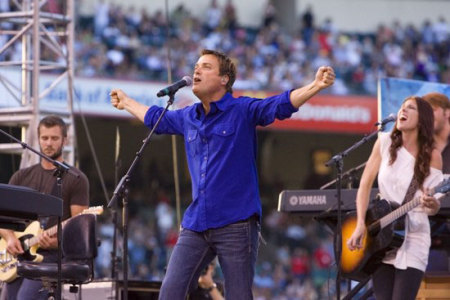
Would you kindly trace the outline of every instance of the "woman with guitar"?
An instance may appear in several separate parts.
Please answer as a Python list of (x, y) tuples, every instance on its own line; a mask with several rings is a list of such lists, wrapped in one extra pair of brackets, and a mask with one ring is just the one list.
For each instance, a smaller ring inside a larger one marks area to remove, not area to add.
[(377, 300), (390, 299), (415, 299), (427, 264), (429, 249), (431, 241), (428, 215), (436, 214), (440, 207), (439, 202), (429, 195), (429, 188), (437, 185), (442, 179), (442, 159), (439, 151), (435, 148), (433, 138), (433, 111), (430, 105), (420, 97), (409, 97), (403, 103), (397, 115), (397, 120), (391, 133), (381, 133), (376, 141), (363, 173), (357, 195), (356, 204), (357, 210), (356, 225), (352, 234), (346, 242), (349, 250), (357, 252), (366, 246), (366, 239), (369, 240), (367, 219), (369, 204), (370, 190), (378, 173), (378, 185), (381, 198), (389, 201), (398, 205), (415, 197), (421, 203), (406, 213), (405, 224), (405, 234), (403, 243), (396, 248), (391, 248), (382, 255), (381, 263), (377, 266), (372, 275), (374, 293)]

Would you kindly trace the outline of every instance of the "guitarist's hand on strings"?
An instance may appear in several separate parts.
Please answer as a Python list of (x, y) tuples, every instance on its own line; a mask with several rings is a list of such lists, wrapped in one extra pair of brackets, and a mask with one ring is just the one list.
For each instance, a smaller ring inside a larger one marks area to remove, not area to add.
[(57, 247), (57, 237), (55, 236), (51, 237), (47, 232), (44, 232), (39, 236), (38, 241), (38, 242), (41, 248), (46, 249), (56, 249)]
[(24, 252), (20, 242), (14, 234), (13, 235), (7, 238), (7, 252), (14, 256), (16, 256), (20, 254), (23, 254)]
[(428, 215), (434, 215), (439, 211), (440, 207), (440, 203), (437, 199), (432, 196), (429, 195), (430, 190), (429, 192), (428, 188), (425, 193), (421, 195), (420, 201), (422, 206), (426, 211)]
[(363, 242), (366, 232), (366, 227), (364, 223), (360, 224), (362, 225), (357, 225), (354, 231), (351, 236), (347, 241), (347, 246), (351, 251), (361, 249), (363, 246)]

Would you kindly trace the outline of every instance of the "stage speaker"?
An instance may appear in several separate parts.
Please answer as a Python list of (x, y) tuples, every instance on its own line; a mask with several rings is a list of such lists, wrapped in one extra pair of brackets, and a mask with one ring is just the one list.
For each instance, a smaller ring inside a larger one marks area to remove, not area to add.
[[(120, 300), (124, 299), (124, 285), (122, 279), (115, 282), (110, 280), (97, 280), (81, 286), (80, 294), (81, 292), (82, 299), (111, 300)], [(159, 292), (161, 286), (161, 282), (155, 281), (138, 281), (132, 280), (128, 282), (128, 300), (158, 300)], [(64, 285), (63, 296), (63, 300), (68, 299), (74, 299), (74, 295), (69, 292), (70, 285)]]

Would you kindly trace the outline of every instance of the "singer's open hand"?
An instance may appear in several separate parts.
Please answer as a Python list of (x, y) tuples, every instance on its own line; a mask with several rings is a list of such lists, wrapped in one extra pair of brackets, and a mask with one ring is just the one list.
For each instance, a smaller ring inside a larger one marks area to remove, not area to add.
[(333, 68), (329, 66), (323, 66), (318, 69), (318, 70), (315, 77), (315, 81), (318, 87), (321, 89), (327, 88), (333, 84), (335, 79), (335, 74)]
[(116, 108), (120, 110), (123, 110), (125, 107), (125, 103), (124, 103), (128, 97), (121, 89), (112, 89), (110, 93), (110, 100), (112, 105)]

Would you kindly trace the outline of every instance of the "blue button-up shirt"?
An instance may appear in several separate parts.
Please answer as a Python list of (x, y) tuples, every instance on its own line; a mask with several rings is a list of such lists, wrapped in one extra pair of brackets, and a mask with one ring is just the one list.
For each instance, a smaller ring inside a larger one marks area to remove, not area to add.
[[(247, 218), (255, 214), (261, 215), (261, 205), (259, 195), (256, 161), (257, 154), (256, 125), (264, 126), (270, 124), (276, 119), (282, 120), (291, 116), (297, 109), (292, 106), (289, 97), (291, 92), (287, 91), (281, 94), (264, 99), (244, 97), (235, 98), (227, 92), (219, 101), (210, 103), (210, 111), (206, 116), (202, 104), (198, 103), (182, 109), (173, 111), (167, 111), (156, 131), (159, 134), (175, 134), (184, 136), (185, 146), (192, 183), (192, 202), (185, 212), (182, 223), (184, 228), (199, 232), (212, 228), (218, 228)], [(144, 122), (151, 129), (164, 109), (153, 105), (147, 111)]]

